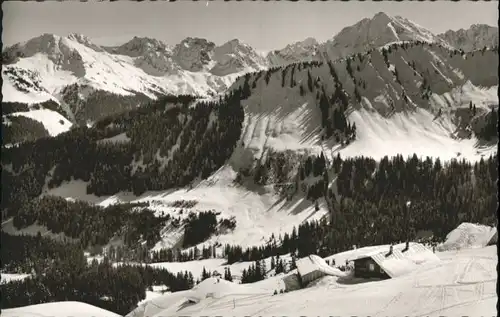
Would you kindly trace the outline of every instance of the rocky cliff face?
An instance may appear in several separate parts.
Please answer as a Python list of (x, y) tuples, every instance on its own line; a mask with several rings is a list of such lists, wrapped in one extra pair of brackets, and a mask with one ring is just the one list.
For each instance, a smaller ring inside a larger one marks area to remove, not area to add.
[(470, 51), (483, 49), (485, 47), (498, 47), (499, 40), (498, 35), (498, 28), (482, 24), (476, 24), (467, 29), (461, 29), (457, 31), (451, 30), (437, 36), (455, 48), (460, 49), (467, 52)]

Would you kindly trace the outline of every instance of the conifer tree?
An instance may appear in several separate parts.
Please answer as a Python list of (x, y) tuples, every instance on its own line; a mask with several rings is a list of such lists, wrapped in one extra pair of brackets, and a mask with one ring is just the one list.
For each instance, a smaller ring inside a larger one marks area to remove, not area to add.
[(309, 91), (312, 92), (313, 92), (313, 80), (310, 72), (308, 69), (308, 82), (307, 80)]

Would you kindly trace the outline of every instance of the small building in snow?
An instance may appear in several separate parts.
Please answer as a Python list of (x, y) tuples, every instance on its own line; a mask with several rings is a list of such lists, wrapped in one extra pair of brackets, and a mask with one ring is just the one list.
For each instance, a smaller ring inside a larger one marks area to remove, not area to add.
[(283, 279), (283, 281), (285, 285), (285, 289), (287, 292), (297, 290), (301, 288), (299, 279), (297, 274), (288, 274), (290, 275), (286, 275)]
[(354, 277), (365, 278), (374, 278), (385, 279), (392, 278), (403, 275), (415, 270), (419, 265), (441, 261), (433, 252), (421, 244), (417, 243), (410, 243), (408, 242), (381, 249), (360, 256), (350, 260), (354, 262)]
[(361, 278), (371, 278), (386, 279), (391, 278), (385, 272), (372, 257), (368, 256), (360, 258), (354, 260), (354, 276)]
[(321, 271), (311, 256), (307, 256), (296, 261), (297, 270), (300, 275), (300, 281), (303, 287), (304, 286), (315, 280), (320, 278), (326, 275), (325, 273)]

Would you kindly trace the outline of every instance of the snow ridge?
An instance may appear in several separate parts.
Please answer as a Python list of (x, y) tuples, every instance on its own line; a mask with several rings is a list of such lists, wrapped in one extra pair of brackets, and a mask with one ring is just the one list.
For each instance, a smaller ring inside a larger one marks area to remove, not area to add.
[(499, 40), (498, 31), (498, 27), (493, 27), (483, 24), (473, 24), (470, 28), (457, 30), (458, 31), (449, 30), (442, 34), (439, 34), (438, 37), (449, 43), (453, 47), (467, 52), (470, 51), (479, 50), (485, 47), (491, 48), (498, 47)]
[(27, 95), (35, 93), (36, 97), (32, 97), (30, 102), (52, 99), (61, 100), (60, 94), (66, 86), (75, 84), (124, 96), (139, 93), (155, 99), (157, 94), (186, 94), (206, 96), (224, 91), (238, 75), (251, 71), (259, 70), (265, 67), (265, 60), (249, 46), (237, 41), (231, 41), (217, 48), (213, 43), (203, 39), (187, 38), (173, 48), (155, 39), (134, 37), (131, 41), (117, 47), (102, 47), (91, 42), (89, 38), (82, 35), (74, 34), (64, 37), (51, 34), (44, 34), (26, 42), (17, 44), (4, 50), (5, 64), (1, 75), (12, 86), (17, 86), (24, 81), (25, 74), (15, 77), (5, 75), (19, 69), (35, 74), (41, 85), (26, 88), (18, 93), (3, 88), (5, 101), (17, 101), (22, 98), (30, 99)]

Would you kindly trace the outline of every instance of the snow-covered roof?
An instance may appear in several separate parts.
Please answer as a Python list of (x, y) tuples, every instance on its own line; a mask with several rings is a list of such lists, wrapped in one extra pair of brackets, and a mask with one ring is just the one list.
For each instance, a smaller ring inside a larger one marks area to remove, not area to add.
[(301, 276), (305, 276), (307, 274), (311, 273), (311, 272), (319, 270), (317, 266), (310, 256), (307, 256), (296, 261), (296, 265), (299, 273)]
[(299, 272), (301, 276), (308, 274), (315, 271), (319, 271), (327, 275), (331, 275), (340, 277), (344, 277), (348, 275), (348, 273), (340, 271), (339, 269), (330, 266), (326, 263), (324, 259), (316, 255), (311, 255), (300, 259), (296, 261), (296, 265)]
[(390, 252), (388, 248), (381, 250), (381, 249), (359, 256), (353, 260), (370, 257), (392, 278), (403, 275), (415, 270), (420, 265), (440, 261), (440, 259), (431, 251), (421, 244), (417, 243), (409, 243), (409, 249), (403, 252), (406, 246), (406, 243), (394, 245), (391, 255), (386, 255)]
[(455, 229), (450, 232), (447, 236), (445, 242), (437, 247), (438, 250), (443, 251), (452, 250), (456, 250), (464, 248), (477, 248), (484, 247), (489, 244), (497, 233), (496, 227), (493, 227), (465, 222), (461, 224)]

